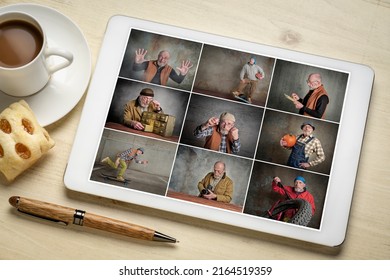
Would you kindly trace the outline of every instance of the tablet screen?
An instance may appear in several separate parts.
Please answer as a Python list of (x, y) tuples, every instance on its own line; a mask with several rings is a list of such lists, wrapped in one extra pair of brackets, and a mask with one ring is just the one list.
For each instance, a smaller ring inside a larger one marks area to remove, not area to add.
[(320, 230), (333, 166), (335, 148), (337, 144), (350, 73), (338, 70), (248, 51), (244, 49), (231, 48), (133, 28), (129, 35), (99, 143), (90, 175), (90, 180), (99, 184), (145, 193), (203, 207), (238, 213), (242, 215), (277, 221)]

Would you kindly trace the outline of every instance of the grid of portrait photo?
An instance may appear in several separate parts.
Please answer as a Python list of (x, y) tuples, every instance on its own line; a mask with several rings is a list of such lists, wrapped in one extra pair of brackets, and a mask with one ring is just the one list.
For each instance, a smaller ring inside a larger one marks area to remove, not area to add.
[(110, 105), (91, 176), (91, 180), (186, 202), (294, 224), (320, 229), (338, 134), (349, 74), (333, 69), (328, 69), (255, 53), (155, 33), (144, 30), (131, 29)]

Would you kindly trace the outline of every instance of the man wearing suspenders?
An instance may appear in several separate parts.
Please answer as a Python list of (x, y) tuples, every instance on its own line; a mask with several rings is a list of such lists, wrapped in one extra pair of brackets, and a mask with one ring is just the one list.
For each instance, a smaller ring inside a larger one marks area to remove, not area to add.
[[(303, 133), (297, 136), (297, 140), (295, 145), (287, 149), (291, 149), (291, 153), (288, 159), (287, 164), (288, 166), (305, 169), (312, 167), (319, 164), (325, 160), (325, 155), (321, 143), (319, 139), (313, 136), (313, 132), (316, 128), (309, 122), (304, 122), (301, 126)], [(279, 141), (282, 147), (286, 148), (287, 144), (283, 139)]]

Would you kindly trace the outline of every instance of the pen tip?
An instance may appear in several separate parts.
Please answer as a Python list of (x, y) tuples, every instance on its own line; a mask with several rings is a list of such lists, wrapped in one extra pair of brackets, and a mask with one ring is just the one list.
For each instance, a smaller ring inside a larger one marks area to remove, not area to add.
[(19, 197), (17, 196), (13, 196), (9, 198), (9, 201), (10, 205), (14, 206), (12, 207), (17, 207), (18, 201), (19, 201)]
[(178, 241), (174, 238), (162, 233), (156, 231), (154, 234), (153, 239), (155, 241), (164, 242), (173, 243), (177, 243)]

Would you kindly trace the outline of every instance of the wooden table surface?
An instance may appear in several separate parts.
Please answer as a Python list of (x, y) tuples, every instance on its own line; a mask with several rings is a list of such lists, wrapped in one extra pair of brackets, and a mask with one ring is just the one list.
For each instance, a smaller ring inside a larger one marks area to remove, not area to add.
[(177, 192), (168, 190), (167, 195), (167, 197), (183, 200), (190, 202), (208, 206), (219, 208), (231, 211), (239, 212), (241, 213), (243, 209), (243, 207), (235, 204), (212, 200), (208, 200), (201, 197), (181, 192)]
[[(63, 175), (81, 114), (84, 97), (66, 117), (46, 128), (57, 144), (44, 159), (27, 171), (11, 185), (0, 185), (0, 259), (390, 259), (390, 181), (389, 177), (390, 139), (390, 4), (390, 0), (306, 1), (255, 1), (243, 0), (151, 1), (60, 0), (34, 1), (29, 2), (52, 7), (72, 19), (82, 30), (89, 44), (94, 69), (108, 20), (113, 15), (120, 14), (235, 38), (368, 65), (375, 70), (376, 75), (367, 125), (346, 240), (339, 248), (328, 248), (248, 230), (201, 220), (66, 190), (63, 181)], [(14, 195), (24, 196), (82, 209), (99, 214), (155, 228), (160, 231), (178, 237), (180, 244), (169, 246), (119, 237), (78, 228), (68, 229), (64, 227), (18, 215), (8, 203), (8, 198)], [(24, 1), (0, 0), (0, 7)], [(207, 244), (203, 244), (207, 235)]]

